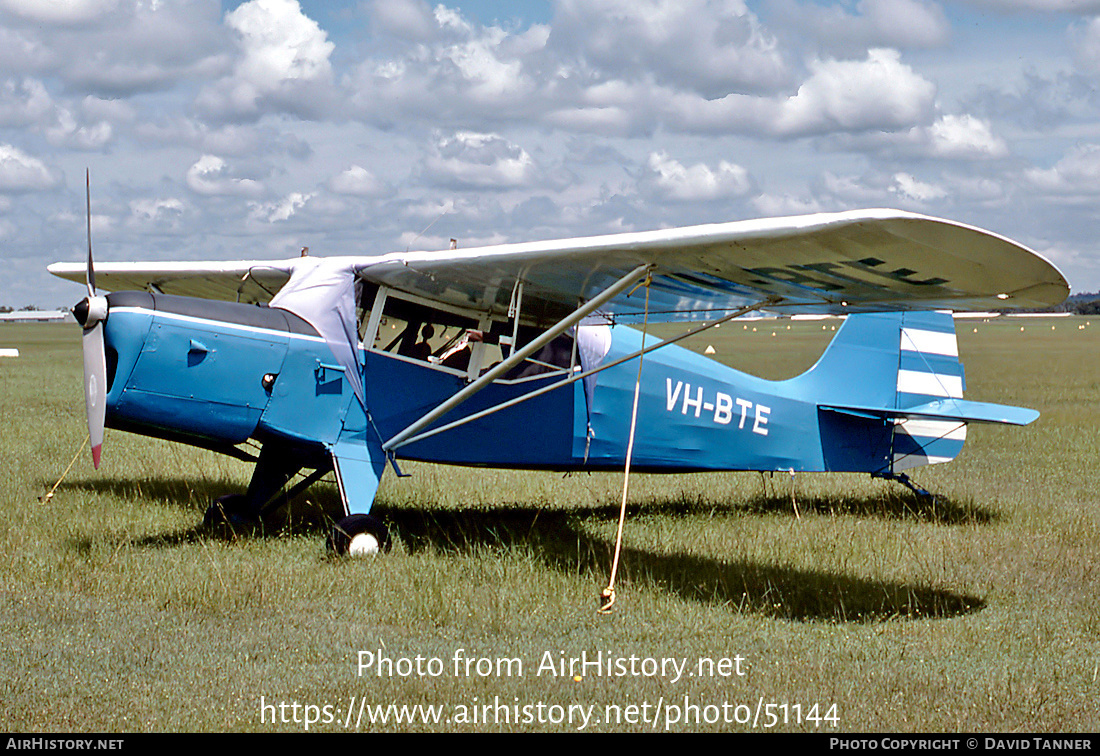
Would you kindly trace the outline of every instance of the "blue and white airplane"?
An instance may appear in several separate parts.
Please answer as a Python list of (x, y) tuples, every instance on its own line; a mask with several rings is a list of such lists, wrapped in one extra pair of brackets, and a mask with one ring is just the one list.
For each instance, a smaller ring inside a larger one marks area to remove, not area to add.
[[(383, 469), (404, 459), (490, 467), (568, 470), (622, 470), (631, 448), (633, 470), (673, 473), (710, 470), (863, 472), (908, 483), (905, 470), (955, 458), (971, 422), (1028, 424), (1037, 411), (963, 400), (964, 377), (950, 311), (1047, 307), (1068, 296), (1068, 284), (1056, 267), (1014, 241), (959, 223), (893, 210), (869, 210), (437, 252), (260, 261), (101, 264), (82, 264), (54, 263), (51, 273), (87, 284), (88, 296), (73, 310), (84, 327), (85, 384), (94, 461), (98, 467), (104, 425), (246, 457), (239, 445), (251, 438), (261, 445), (248, 491), (220, 498), (208, 511), (208, 519), (255, 519), (333, 471), (345, 509), (330, 541), (338, 551), (384, 548), (389, 535), (370, 511)], [(644, 333), (649, 323), (688, 320), (710, 327), (756, 310), (848, 315), (819, 362), (802, 375), (782, 382), (756, 378)], [(636, 432), (630, 421), (638, 389)], [(96, 280), (113, 293), (98, 295)]]

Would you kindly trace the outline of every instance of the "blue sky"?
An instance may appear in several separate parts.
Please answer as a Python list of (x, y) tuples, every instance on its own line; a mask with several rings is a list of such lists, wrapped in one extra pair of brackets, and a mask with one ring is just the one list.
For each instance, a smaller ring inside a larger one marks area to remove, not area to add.
[(824, 4), (805, 0), (552, 0), (526, 3), (395, 0), (212, 2), (208, 0), (0, 0), (0, 305), (71, 306), (82, 290), (44, 273), (52, 260), (81, 260), (84, 248), (84, 168), (92, 170), (94, 251), (100, 260), (277, 259), (308, 245), (314, 254), (378, 254), (401, 249), (543, 239), (862, 207), (896, 207), (964, 221), (1016, 239), (1058, 263), (1076, 292), (1100, 289), (1100, 3), (1063, 0), (864, 0)]

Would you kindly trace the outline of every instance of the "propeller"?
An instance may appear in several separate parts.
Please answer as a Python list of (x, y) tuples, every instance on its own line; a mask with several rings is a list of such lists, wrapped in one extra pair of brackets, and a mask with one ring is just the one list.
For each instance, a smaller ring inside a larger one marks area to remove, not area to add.
[(108, 314), (107, 298), (96, 295), (91, 239), (90, 190), (90, 170), (86, 174), (86, 203), (88, 250), (86, 277), (88, 296), (73, 308), (74, 316), (83, 327), (82, 346), (83, 356), (85, 400), (89, 434), (94, 466), (98, 469), (100, 461), (105, 422), (107, 383), (106, 360), (103, 324)]

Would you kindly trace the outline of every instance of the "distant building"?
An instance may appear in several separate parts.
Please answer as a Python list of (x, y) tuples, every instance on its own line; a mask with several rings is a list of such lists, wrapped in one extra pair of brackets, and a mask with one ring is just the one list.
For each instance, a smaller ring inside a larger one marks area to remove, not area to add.
[(22, 310), (5, 313), (0, 313), (0, 323), (13, 322), (61, 322), (76, 323), (75, 319), (70, 311), (66, 310)]

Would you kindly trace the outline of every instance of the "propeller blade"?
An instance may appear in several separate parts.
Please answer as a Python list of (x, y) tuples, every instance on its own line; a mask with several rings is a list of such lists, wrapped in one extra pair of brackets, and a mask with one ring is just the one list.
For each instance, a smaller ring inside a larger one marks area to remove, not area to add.
[(84, 384), (88, 427), (94, 467), (98, 470), (104, 433), (107, 386), (107, 377), (103, 325), (101, 321), (84, 330), (82, 340), (84, 375)]
[(87, 239), (88, 249), (86, 279), (89, 297), (95, 297), (95, 279), (92, 254), (91, 229), (90, 194), (90, 169), (86, 169), (86, 207)]
[(103, 322), (107, 313), (107, 303), (105, 299), (96, 295), (91, 236), (90, 186), (90, 169), (86, 169), (86, 208), (88, 252), (86, 278), (88, 294), (80, 319), (84, 327), (82, 342), (86, 411), (94, 468), (99, 469), (105, 421), (107, 383)]

